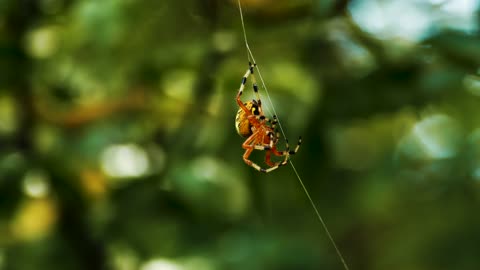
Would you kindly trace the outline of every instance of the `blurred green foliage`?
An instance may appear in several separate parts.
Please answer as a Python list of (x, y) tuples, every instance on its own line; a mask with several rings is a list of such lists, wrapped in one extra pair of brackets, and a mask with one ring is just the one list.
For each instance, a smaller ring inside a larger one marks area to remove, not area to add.
[[(236, 1), (204, 0), (163, 1), (101, 0), (1, 0), (0, 5), (0, 270), (59, 269), (180, 270), (253, 269), (343, 269), (291, 168), (286, 166), (269, 174), (260, 174), (242, 162), (242, 139), (236, 133), (233, 123), (237, 108), (234, 98), (248, 63)], [(304, 145), (292, 159), (351, 269), (467, 269), (479, 269), (480, 216), (480, 67), (479, 2), (475, 0), (424, 1), (420, 0), (325, 0), (305, 1), (243, 0), (248, 38), (274, 104), (288, 138), (303, 135)], [(251, 156), (259, 163), (265, 156), (259, 150)], [(264, 90), (260, 89), (268, 113), (272, 113)], [(243, 99), (254, 97), (248, 87)]]

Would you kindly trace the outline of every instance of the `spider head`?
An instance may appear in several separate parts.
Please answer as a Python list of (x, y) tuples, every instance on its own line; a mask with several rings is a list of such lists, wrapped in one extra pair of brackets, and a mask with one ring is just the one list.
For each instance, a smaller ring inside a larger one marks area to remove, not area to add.
[(253, 99), (253, 100), (246, 103), (246, 107), (250, 110), (252, 114), (256, 115), (260, 115), (261, 113), (261, 108), (256, 100)]

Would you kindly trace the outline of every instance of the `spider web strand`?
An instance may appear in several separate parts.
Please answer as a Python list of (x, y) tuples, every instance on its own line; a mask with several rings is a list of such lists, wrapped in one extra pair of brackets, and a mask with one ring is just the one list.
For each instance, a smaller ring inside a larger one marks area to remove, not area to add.
[(291, 160), (289, 160), (290, 164), (300, 183), (317, 216), (323, 227), (327, 235), (335, 250), (343, 265), (346, 270), (349, 270), (349, 268), (345, 261), (343, 256), (336, 244), (330, 232), (318, 210), (315, 204), (303, 182), (300, 177), (296, 169)]
[[(346, 270), (350, 270), (342, 254), (332, 236), (328, 228), (316, 206), (305, 185), (303, 181), (297, 171), (297, 170), (290, 158), (289, 162), (302, 188), (312, 207), (315, 212), (317, 217), (320, 222), (343, 265)], [(267, 87), (262, 76), (258, 65), (256, 65), (257, 72), (261, 81), (263, 89), (264, 89), (273, 112), (277, 117), (277, 121), (282, 134), (286, 141), (286, 136), (283, 128), (272, 101), (269, 94)], [(257, 63), (255, 59), (248, 43), (242, 9), (240, 0), (237, 0), (240, 14), (242, 28), (243, 32), (244, 40), (247, 51), (247, 56), (249, 60), (252, 59), (253, 63)]]

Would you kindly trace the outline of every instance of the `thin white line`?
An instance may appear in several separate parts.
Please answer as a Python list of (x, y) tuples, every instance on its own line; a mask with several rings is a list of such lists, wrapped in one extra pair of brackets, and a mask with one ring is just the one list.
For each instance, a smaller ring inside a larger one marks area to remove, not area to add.
[[(310, 203), (314, 210), (328, 237), (333, 246), (345, 269), (349, 270), (347, 263), (346, 263), (342, 254), (336, 244), (327, 226), (319, 212), (315, 204), (303, 182), (296, 169), (293, 163), (290, 158), (289, 162)], [(273, 111), (274, 115), (277, 115), (278, 124), (283, 135), (284, 139), (286, 139), (286, 136), (281, 124), (279, 118), (277, 114), (265, 83), (262, 76), (258, 65), (256, 65), (256, 68), (263, 87), (264, 88), (271, 107)], [(252, 52), (248, 44), (243, 15), (241, 4), (240, 0), (238, 0), (238, 4), (240, 15), (243, 32), (244, 39), (246, 48), (248, 52), (249, 59), (250, 61), (250, 56), (254, 64), (256, 64), (256, 62)]]
[(343, 265), (346, 270), (349, 270), (349, 268), (345, 261), (343, 256), (336, 244), (327, 226), (319, 212), (316, 206), (309, 193), (299, 175), (296, 169), (291, 160), (289, 160), (292, 167), (300, 183), (316, 214), (333, 246)]
[[(238, 4), (239, 8), (241, 21), (242, 25), (243, 33), (245, 44), (247, 51), (247, 57), (250, 62), (251, 59), (253, 63), (256, 64), (256, 62), (252, 52), (249, 46), (246, 33), (243, 15), (240, 0), (238, 0)], [(275, 116), (276, 114), (274, 107), (273, 109), (273, 104), (267, 90), (262, 76), (258, 67), (257, 65), (256, 68), (262, 83), (262, 87), (266, 90), (268, 100), (270, 104), (269, 108), (271, 106)], [(279, 126), (284, 138), (286, 137), (280, 122), (278, 121)], [(268, 107), (266, 107), (268, 114), (272, 114), (271, 113)], [(259, 93), (259, 94), (261, 98), (261, 94)]]

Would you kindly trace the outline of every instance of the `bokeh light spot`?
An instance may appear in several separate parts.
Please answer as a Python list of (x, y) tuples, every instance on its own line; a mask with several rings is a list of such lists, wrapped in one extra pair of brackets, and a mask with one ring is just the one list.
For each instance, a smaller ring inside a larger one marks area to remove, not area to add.
[(192, 98), (192, 94), (195, 81), (195, 75), (193, 71), (187, 70), (174, 70), (165, 75), (165, 79), (161, 83), (161, 87), (167, 96), (176, 99), (180, 101), (188, 101)]
[(219, 31), (213, 34), (213, 44), (218, 51), (222, 52), (226, 52), (230, 51), (234, 47), (236, 43), (235, 36), (232, 32), (224, 31)]
[(472, 176), (475, 180), (480, 181), (480, 168), (476, 167), (478, 168), (475, 168), (472, 174)]
[(159, 258), (157, 259), (153, 259), (144, 263), (140, 268), (140, 270), (180, 270), (184, 269), (181, 265), (171, 260), (163, 259), (164, 258)]
[(109, 248), (112, 255), (112, 264), (115, 270), (136, 270), (138, 269), (139, 259), (134, 250), (127, 246), (123, 245), (114, 244), (109, 247)]
[(27, 172), (23, 180), (23, 185), (22, 187), (25, 194), (34, 198), (41, 198), (47, 196), (49, 192), (50, 187), (48, 181), (48, 175), (44, 171), (38, 170), (32, 170)]
[(462, 131), (457, 120), (445, 114), (434, 114), (423, 119), (414, 124), (409, 134), (408, 134), (400, 141), (399, 150), (407, 156), (416, 159), (440, 159), (451, 158), (457, 154), (462, 138)]
[(242, 217), (248, 209), (250, 199), (250, 195), (248, 190), (238, 171), (219, 160), (208, 156), (204, 156), (198, 158), (184, 166), (175, 169), (169, 177), (172, 187), (179, 195), (193, 210), (206, 215), (210, 215), (222, 219), (236, 219)]
[(50, 56), (56, 52), (58, 45), (58, 28), (51, 26), (45, 27), (34, 30), (27, 35), (27, 50), (32, 57), (43, 59), (41, 58), (46, 58)]
[(476, 96), (480, 96), (480, 76), (474, 75), (466, 75), (463, 81), (465, 88), (468, 92)]
[(365, 31), (381, 39), (399, 39), (413, 43), (419, 42), (435, 33), (440, 29), (447, 28), (469, 32), (477, 28), (475, 24), (475, 11), (478, 4), (478, 0), (458, 0), (442, 1), (432, 0), (428, 1), (420, 0), (402, 0), (390, 1), (373, 0), (369, 1), (352, 1), (349, 7), (350, 14), (355, 22)]
[(33, 200), (29, 200), (23, 203), (10, 224), (11, 231), (16, 238), (22, 240), (36, 240), (46, 235), (51, 230), (57, 219), (57, 211), (55, 203), (51, 200), (47, 199), (35, 199)]
[(122, 178), (123, 177), (138, 177), (143, 175), (147, 173), (149, 169), (150, 165), (149, 160), (146, 153), (143, 149), (138, 146), (134, 144), (126, 144), (122, 145), (116, 145), (106, 148), (102, 154), (101, 159), (102, 168), (106, 174), (112, 177)]
[(448, 158), (454, 156), (456, 153), (457, 147), (456, 142), (459, 136), (459, 132), (457, 124), (455, 120), (445, 115), (434, 115), (423, 120), (416, 124), (413, 129), (413, 134), (421, 144), (428, 155), (433, 158)]
[(12, 133), (16, 130), (18, 125), (17, 120), (17, 109), (15, 106), (14, 101), (11, 97), (7, 96), (3, 96), (1, 97), (0, 98), (0, 136), (1, 134), (5, 134), (7, 135)]
[(388, 39), (399, 38), (413, 42), (421, 40), (425, 35), (430, 26), (431, 18), (427, 11), (420, 8), (420, 5), (415, 5), (414, 1), (353, 1), (349, 7), (353, 20), (363, 29), (367, 32), (372, 34), (381, 39)]

